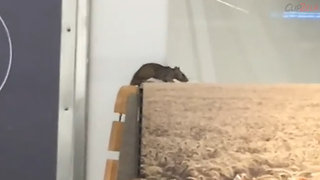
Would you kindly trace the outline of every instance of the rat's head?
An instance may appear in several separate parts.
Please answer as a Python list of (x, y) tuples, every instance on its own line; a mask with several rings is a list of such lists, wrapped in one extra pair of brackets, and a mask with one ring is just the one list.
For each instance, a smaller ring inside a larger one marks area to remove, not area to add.
[(174, 72), (175, 78), (176, 79), (182, 82), (188, 82), (188, 79), (185, 74), (181, 71), (179, 67), (175, 67), (173, 68)]

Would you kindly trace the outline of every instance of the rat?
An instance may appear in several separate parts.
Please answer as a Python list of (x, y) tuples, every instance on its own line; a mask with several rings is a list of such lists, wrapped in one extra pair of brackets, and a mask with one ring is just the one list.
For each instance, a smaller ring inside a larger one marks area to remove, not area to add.
[(176, 67), (172, 68), (168, 66), (164, 66), (160, 64), (154, 63), (146, 63), (141, 66), (134, 75), (130, 83), (130, 85), (139, 85), (149, 79), (152, 78), (156, 79), (161, 80), (164, 82), (174, 82), (173, 80), (175, 79), (181, 82), (188, 82), (188, 79), (184, 73), (180, 70), (180, 67), (174, 66)]

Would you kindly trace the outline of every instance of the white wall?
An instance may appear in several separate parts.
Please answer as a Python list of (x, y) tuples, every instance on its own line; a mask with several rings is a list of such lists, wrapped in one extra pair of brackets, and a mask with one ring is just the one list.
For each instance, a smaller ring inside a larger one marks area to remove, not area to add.
[[(316, 57), (320, 43), (316, 30), (319, 28), (319, 23), (309, 21), (273, 19), (269, 16), (272, 12), (282, 12), (285, 4), (292, 1), (281, 2), (277, 0), (258, 2), (254, 0), (237, 1), (233, 0), (228, 1), (249, 10), (251, 14), (244, 14), (215, 1), (203, 1), (199, 4), (192, 0), (178, 0), (170, 1), (169, 10), (169, 39), (168, 44), (166, 48), (167, 26), (167, 0), (93, 0), (91, 12), (91, 36), (89, 84), (89, 108), (88, 141), (87, 180), (102, 180), (106, 158), (116, 159), (119, 154), (107, 152), (107, 148), (112, 120), (118, 120), (118, 115), (112, 113), (116, 95), (120, 87), (129, 83), (134, 72), (144, 63), (152, 61), (157, 62), (163, 62), (167, 60), (169, 65), (179, 65), (192, 81), (204, 81), (204, 69), (218, 82), (314, 82), (319, 80), (320, 74), (318, 70), (319, 62)], [(200, 14), (194, 14), (190, 16), (190, 12)]]
[[(288, 3), (297, 4), (302, 1), (294, 0), (268, 0), (264, 1), (250, 0), (222, 0), (247, 10), (247, 14), (221, 3), (215, 0), (211, 1), (201, 0), (194, 1), (190, 0), (176, 0), (169, 2), (169, 11), (168, 44), (167, 57), (169, 64), (180, 63), (187, 70), (186, 75), (190, 74), (191, 78), (203, 82), (204, 80), (203, 69), (206, 69), (206, 76), (215, 77), (213, 82), (226, 83), (279, 83), (283, 82), (298, 83), (316, 83), (320, 81), (320, 72), (318, 68), (320, 65), (318, 49), (320, 48), (320, 39), (318, 33), (320, 28), (319, 19), (283, 19), (282, 15)], [(319, 5), (320, 0), (310, 0), (305, 2), (310, 5)], [(199, 37), (204, 35), (208, 37), (199, 40)], [(207, 33), (203, 33), (202, 29), (207, 29)], [(275, 13), (280, 16), (274, 16)], [(205, 44), (206, 48), (202, 48)]]
[(89, 99), (88, 136), (87, 169), (87, 180), (102, 180), (103, 178), (106, 159), (118, 159), (118, 153), (107, 152), (107, 147), (112, 121), (118, 119), (117, 114), (113, 113), (115, 98), (120, 87), (124, 85), (128, 85), (134, 72), (144, 63), (152, 61), (155, 62), (165, 62), (166, 50), (165, 46), (166, 40), (167, 22), (167, 0), (161, 0), (93, 0), (91, 7), (91, 34), (89, 80)]

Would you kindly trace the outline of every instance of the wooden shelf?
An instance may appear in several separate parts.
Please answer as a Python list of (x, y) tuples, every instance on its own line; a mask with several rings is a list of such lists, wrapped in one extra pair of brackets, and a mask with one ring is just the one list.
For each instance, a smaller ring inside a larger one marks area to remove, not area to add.
[(117, 180), (118, 163), (118, 161), (116, 160), (107, 160), (106, 163), (105, 173), (104, 180)]
[[(128, 98), (132, 95), (137, 94), (139, 91), (138, 86), (122, 86), (119, 90), (117, 96), (114, 108), (114, 112), (119, 114), (120, 118), (119, 117), (119, 121), (115, 121), (112, 123), (112, 127), (109, 141), (108, 150), (111, 151), (120, 151), (122, 141), (124, 126), (124, 122), (121, 122), (121, 116), (126, 114), (127, 112), (127, 106)], [(105, 169), (104, 180), (117, 180), (117, 177), (119, 162), (118, 160), (107, 160), (106, 162)]]
[(122, 114), (126, 114), (126, 109), (128, 97), (133, 94), (137, 94), (138, 92), (138, 87), (136, 86), (122, 86), (118, 92), (114, 108), (114, 112), (117, 113)]
[(121, 122), (114, 121), (112, 125), (112, 127), (110, 137), (108, 150), (111, 151), (120, 151), (120, 147), (121, 147), (123, 131), (124, 124), (125, 123)]

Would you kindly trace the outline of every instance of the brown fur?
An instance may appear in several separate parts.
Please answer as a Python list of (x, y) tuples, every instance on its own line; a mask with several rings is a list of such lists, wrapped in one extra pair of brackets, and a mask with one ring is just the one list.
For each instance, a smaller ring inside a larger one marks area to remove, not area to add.
[(139, 85), (149, 79), (152, 78), (156, 79), (161, 80), (164, 82), (174, 82), (173, 80), (175, 79), (181, 82), (188, 82), (188, 79), (185, 74), (181, 71), (179, 67), (176, 67), (172, 68), (168, 66), (163, 66), (159, 64), (155, 63), (149, 63), (142, 65), (134, 75), (130, 83), (130, 85)]

